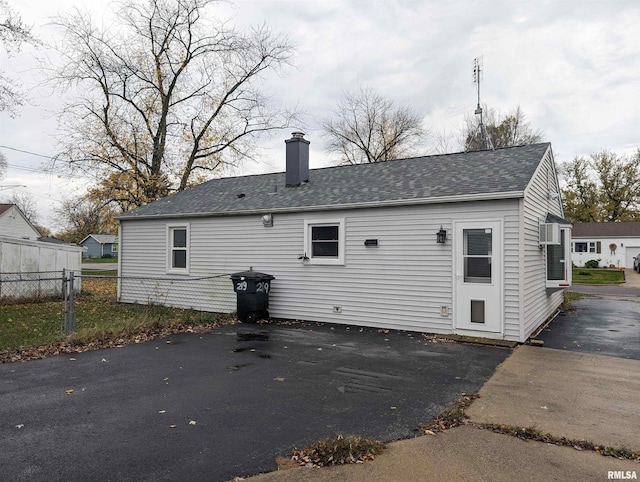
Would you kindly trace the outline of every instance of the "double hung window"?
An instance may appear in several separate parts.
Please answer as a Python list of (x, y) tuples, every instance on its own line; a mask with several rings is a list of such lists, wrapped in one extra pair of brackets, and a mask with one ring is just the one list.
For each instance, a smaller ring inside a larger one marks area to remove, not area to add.
[(167, 225), (167, 244), (168, 248), (167, 257), (167, 271), (173, 273), (188, 274), (189, 268), (189, 225)]
[(344, 219), (320, 221), (305, 221), (305, 252), (310, 264), (325, 264), (344, 265), (344, 260), (345, 243), (344, 236)]

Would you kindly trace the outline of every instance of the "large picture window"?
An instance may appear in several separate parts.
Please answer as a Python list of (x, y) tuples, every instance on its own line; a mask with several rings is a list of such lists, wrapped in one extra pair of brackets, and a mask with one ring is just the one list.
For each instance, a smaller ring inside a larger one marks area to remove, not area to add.
[(311, 264), (331, 264), (340, 265), (344, 264), (344, 218), (339, 220), (323, 221), (305, 221), (305, 254)]
[(167, 272), (186, 274), (188, 273), (189, 263), (189, 225), (170, 225), (167, 227), (168, 247)]

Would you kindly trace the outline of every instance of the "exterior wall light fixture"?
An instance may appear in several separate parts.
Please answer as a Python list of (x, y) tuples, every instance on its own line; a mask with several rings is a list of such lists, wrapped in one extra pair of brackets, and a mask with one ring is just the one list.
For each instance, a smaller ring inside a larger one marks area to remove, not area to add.
[(437, 243), (440, 244), (444, 244), (446, 240), (446, 234), (447, 236), (446, 230), (444, 230), (442, 225), (441, 224), (440, 230), (436, 233), (437, 239)]
[(273, 225), (273, 214), (269, 213), (262, 216), (262, 222), (264, 227), (272, 227)]

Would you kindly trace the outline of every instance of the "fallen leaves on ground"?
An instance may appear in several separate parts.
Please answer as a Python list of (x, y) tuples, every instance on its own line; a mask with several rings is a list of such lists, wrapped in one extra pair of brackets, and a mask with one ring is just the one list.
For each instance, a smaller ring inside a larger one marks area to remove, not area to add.
[(468, 394), (463, 392), (460, 398), (454, 402), (451, 402), (449, 407), (438, 415), (429, 423), (419, 425), (419, 430), (426, 434), (432, 435), (439, 432), (455, 427), (466, 424), (467, 417), (465, 411), (475, 399), (480, 398), (477, 393)]
[(361, 463), (372, 460), (385, 448), (384, 444), (376, 440), (367, 439), (362, 437), (350, 436), (346, 437), (339, 435), (334, 439), (326, 439), (300, 450), (293, 450), (291, 459), (300, 466), (315, 467)]
[(62, 354), (69, 354), (86, 352), (106, 348), (121, 347), (128, 344), (135, 344), (149, 341), (181, 333), (203, 333), (210, 332), (214, 329), (227, 324), (236, 324), (236, 320), (231, 319), (221, 322), (197, 324), (192, 325), (178, 324), (151, 330), (145, 330), (135, 333), (112, 335), (107, 335), (100, 339), (89, 341), (77, 341), (72, 338), (66, 341), (58, 342), (48, 345), (19, 350), (0, 352), (0, 363), (7, 363), (40, 359)]

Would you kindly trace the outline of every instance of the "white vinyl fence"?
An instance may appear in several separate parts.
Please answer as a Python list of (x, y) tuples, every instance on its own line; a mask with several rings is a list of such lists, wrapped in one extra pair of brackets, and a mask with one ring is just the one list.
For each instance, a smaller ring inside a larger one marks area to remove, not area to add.
[[(62, 271), (70, 271), (81, 272), (82, 252), (86, 249), (81, 247), (0, 236), (0, 284), (4, 284), (4, 290), (0, 288), (0, 299), (5, 297), (18, 298), (27, 298), (59, 295), (62, 291)], [(56, 278), (61, 281), (53, 281), (48, 278)], [(49, 273), (46, 277), (40, 273)], [(50, 273), (60, 273), (55, 275)], [(80, 289), (79, 285), (76, 289)]]

